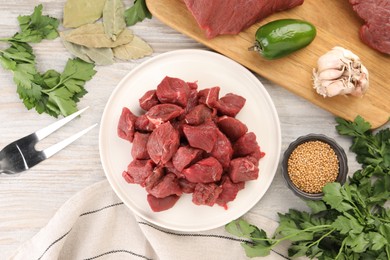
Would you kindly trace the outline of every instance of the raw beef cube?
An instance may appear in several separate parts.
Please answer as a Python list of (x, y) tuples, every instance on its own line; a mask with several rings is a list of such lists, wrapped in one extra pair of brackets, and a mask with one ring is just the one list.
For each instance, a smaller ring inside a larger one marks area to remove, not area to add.
[(184, 137), (183, 127), (185, 123), (184, 120), (185, 119), (179, 120), (180, 119), (176, 120), (173, 120), (171, 123), (174, 128), (178, 131), (180, 138)]
[(212, 122), (206, 122), (206, 123), (196, 126), (184, 125), (183, 127), (183, 131), (186, 138), (191, 147), (202, 149), (209, 153), (210, 152), (211, 152), (214, 146), (217, 139), (217, 131), (218, 129), (216, 125)]
[(146, 178), (145, 183), (145, 189), (148, 190), (152, 189), (163, 177), (165, 175), (165, 171), (163, 167), (156, 166), (158, 167), (155, 167), (151, 174)]
[(234, 117), (236, 116), (245, 104), (246, 100), (246, 99), (238, 95), (231, 93), (229, 93), (224, 96), (220, 98), (217, 102), (215, 106), (220, 114), (229, 116)]
[(164, 198), (157, 198), (150, 194), (147, 195), (147, 200), (151, 209), (155, 212), (159, 212), (162, 211), (167, 210), (173, 207), (180, 197), (176, 195), (172, 195)]
[(198, 184), (190, 182), (184, 178), (179, 178), (179, 184), (181, 188), (183, 193), (185, 193), (189, 194), (194, 192), (195, 188), (195, 186)]
[(228, 173), (231, 180), (235, 183), (246, 181), (254, 180), (258, 178), (259, 170), (259, 169), (252, 161), (247, 158), (243, 157), (244, 158), (237, 158), (232, 160), (230, 164), (229, 173)]
[(187, 104), (189, 93), (190, 88), (186, 82), (178, 78), (174, 78), (166, 76), (160, 83), (157, 87), (156, 94), (158, 98), (161, 103), (171, 103), (179, 105), (184, 108)]
[(210, 157), (203, 159), (183, 170), (182, 172), (187, 180), (191, 182), (198, 183), (209, 183), (219, 181), (221, 178), (223, 170), (221, 165), (218, 160), (213, 157)]
[(260, 159), (264, 157), (265, 155), (265, 153), (260, 150), (260, 147), (258, 147), (258, 149), (254, 152), (249, 155), (246, 156), (246, 158), (252, 162), (257, 166), (259, 165), (259, 163)]
[(131, 142), (133, 141), (135, 129), (135, 123), (137, 119), (137, 115), (136, 117), (127, 107), (123, 107), (122, 110), (120, 118), (118, 124), (117, 129), (117, 133), (120, 138), (127, 140)]
[(185, 122), (190, 125), (199, 125), (207, 121), (212, 119), (212, 115), (213, 113), (211, 109), (205, 105), (204, 104), (200, 104), (195, 107), (185, 115)]
[(211, 152), (211, 155), (219, 161), (224, 169), (228, 168), (233, 154), (233, 149), (231, 144), (229, 140), (221, 131), (217, 130), (217, 139), (213, 148)]
[(188, 113), (198, 105), (198, 93), (196, 89), (190, 89), (190, 90), (186, 107), (185, 108), (185, 113), (184, 115)]
[(156, 90), (149, 90), (139, 99), (139, 103), (141, 108), (147, 111), (152, 107), (160, 103), (159, 102), (159, 101), (156, 94)]
[(172, 158), (173, 154), (175, 154), (180, 144), (179, 135), (178, 131), (174, 129), (169, 121), (162, 124), (155, 130), (151, 134), (148, 140), (147, 145), (147, 150), (151, 159), (157, 164), (163, 165), (167, 162)]
[(184, 113), (184, 109), (179, 106), (172, 104), (158, 104), (149, 109), (145, 114), (149, 121), (157, 127), (163, 123), (164, 123), (179, 116)]
[(156, 127), (156, 125), (151, 122), (150, 121), (145, 114), (143, 114), (136, 119), (135, 124), (135, 130), (139, 131), (148, 132), (152, 132)]
[(191, 164), (194, 160), (200, 159), (203, 152), (202, 150), (198, 149), (188, 146), (181, 146), (174, 155), (172, 159), (173, 166), (180, 172), (185, 168)]
[(196, 89), (198, 88), (197, 81), (193, 82), (187, 82), (188, 85), (191, 90), (198, 90)]
[(182, 191), (179, 185), (178, 179), (177, 179), (176, 175), (172, 173), (168, 173), (160, 179), (161, 180), (157, 183), (151, 188), (146, 189), (147, 192), (157, 198), (163, 198), (172, 195), (176, 195), (180, 196), (182, 193)]
[(148, 139), (150, 135), (149, 133), (145, 133), (135, 132), (132, 146), (131, 153), (133, 159), (150, 159), (150, 157), (147, 151), (146, 146)]
[(145, 180), (152, 174), (154, 166), (152, 160), (134, 160), (128, 165), (126, 173), (125, 171), (122, 176), (125, 174), (130, 176), (126, 177), (125, 176), (123, 177), (127, 180), (126, 181), (130, 180), (134, 181), (130, 183), (134, 183), (139, 184), (143, 187), (145, 186)]
[(209, 88), (201, 90), (198, 93), (199, 103), (205, 104), (206, 105), (211, 108), (214, 108), (217, 102), (219, 97), (220, 87), (216, 86), (216, 87)]
[(236, 197), (239, 191), (245, 187), (245, 182), (233, 183), (228, 176), (225, 175), (223, 178), (222, 183), (220, 186), (222, 187), (222, 191), (217, 200), (216, 203), (221, 206), (227, 209), (227, 203), (234, 200)]
[(172, 162), (172, 160), (168, 161), (164, 166), (164, 167), (166, 170), (166, 172), (170, 172), (175, 174), (178, 178), (183, 178), (185, 177), (183, 173), (182, 172), (177, 170), (174, 166)]
[(230, 140), (234, 142), (235, 141), (246, 133), (248, 130), (247, 126), (239, 120), (233, 117), (226, 116), (218, 117), (217, 124), (219, 128)]
[(123, 171), (122, 173), (122, 177), (124, 178), (127, 183), (135, 184), (133, 183), (135, 183), (134, 180), (131, 175), (129, 175), (127, 171)]
[(244, 157), (253, 153), (254, 153), (258, 152), (260, 148), (256, 140), (256, 135), (252, 132), (248, 132), (237, 140), (234, 144), (233, 147), (234, 153), (234, 157)]
[(222, 191), (222, 188), (218, 186), (214, 183), (202, 184), (204, 183), (198, 183), (195, 187), (192, 198), (192, 202), (197, 205), (204, 205), (213, 206), (216, 202), (219, 196)]

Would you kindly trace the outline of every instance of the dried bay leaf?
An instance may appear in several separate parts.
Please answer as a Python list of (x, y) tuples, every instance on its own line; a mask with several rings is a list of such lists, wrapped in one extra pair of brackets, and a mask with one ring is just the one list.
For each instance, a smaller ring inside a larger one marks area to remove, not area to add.
[(130, 43), (113, 48), (114, 56), (119, 59), (124, 60), (129, 60), (142, 58), (142, 57), (150, 55), (153, 53), (153, 49), (143, 40), (139, 37), (135, 35), (133, 39)]
[(122, 0), (106, 0), (106, 2), (103, 11), (103, 23), (105, 30), (106, 34), (113, 40), (115, 41), (117, 36), (122, 30), (126, 28), (126, 24), (125, 20), (124, 13), (125, 8), (123, 3)]
[(86, 47), (69, 42), (64, 39), (65, 35), (70, 31), (64, 31), (59, 33), (62, 40), (62, 42), (64, 46), (70, 53), (79, 58), (89, 63), (93, 63), (93, 62), (86, 54), (84, 50)]
[(102, 15), (106, 0), (67, 0), (64, 7), (63, 20), (63, 26), (67, 28), (75, 28), (85, 24), (92, 23), (102, 17)]
[(64, 39), (67, 34), (69, 34), (70, 30), (66, 31), (60, 32), (60, 35), (63, 43), (66, 49), (71, 53), (77, 57), (89, 63), (94, 63), (97, 65), (109, 65), (114, 63), (114, 57), (113, 52), (111, 48), (89, 48), (84, 46), (69, 42)]
[(111, 48), (86, 48), (85, 46), (85, 52), (91, 60), (93, 60), (95, 64), (100, 65), (110, 65), (114, 63), (114, 57), (113, 52)]
[(126, 29), (122, 30), (122, 32), (117, 36), (116, 41), (114, 41), (108, 37), (108, 36), (105, 32), (104, 27), (102, 23), (95, 23), (91, 24), (87, 24), (72, 30), (64, 36), (64, 39), (70, 42), (92, 48), (111, 48), (131, 42), (133, 39), (133, 34), (130, 30)]

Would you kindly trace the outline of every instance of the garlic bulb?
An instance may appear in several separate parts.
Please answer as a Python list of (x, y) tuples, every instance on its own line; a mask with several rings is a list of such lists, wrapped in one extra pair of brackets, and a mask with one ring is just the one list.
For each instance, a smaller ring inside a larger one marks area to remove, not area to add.
[(314, 87), (318, 93), (324, 97), (332, 97), (338, 95), (345, 95), (349, 94), (355, 96), (363, 96), (369, 87), (369, 78), (368, 71), (365, 66), (363, 66), (358, 56), (346, 49), (337, 46), (318, 59), (317, 64), (318, 68), (313, 70)]

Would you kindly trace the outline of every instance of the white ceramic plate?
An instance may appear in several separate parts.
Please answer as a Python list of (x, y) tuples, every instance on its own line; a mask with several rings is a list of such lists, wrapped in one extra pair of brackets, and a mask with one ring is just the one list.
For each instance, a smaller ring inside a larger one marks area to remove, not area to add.
[[(148, 60), (134, 69), (123, 78), (110, 97), (102, 116), (99, 139), (100, 156), (105, 173), (112, 187), (121, 200), (136, 214), (150, 222), (168, 229), (180, 231), (202, 231), (222, 226), (246, 213), (261, 199), (269, 187), (274, 177), (280, 157), (281, 141), (281, 133), (278, 115), (269, 94), (258, 79), (248, 70), (229, 58), (213, 52), (200, 50), (178, 50), (159, 55)], [(139, 107), (138, 99), (148, 90), (155, 89), (165, 76), (180, 78), (188, 82), (197, 81), (200, 89), (216, 86), (221, 86), (220, 96), (230, 92), (246, 97), (246, 104), (236, 117), (248, 126), (249, 130), (256, 134), (257, 140), (266, 156), (260, 160), (260, 174), (257, 180), (247, 182), (245, 189), (240, 191), (236, 199), (228, 204), (227, 210), (217, 205), (212, 207), (206, 206), (198, 206), (192, 203), (192, 196), (187, 194), (182, 196), (172, 209), (156, 213), (151, 210), (146, 199), (147, 192), (139, 185), (126, 183), (121, 174), (132, 160), (130, 153), (131, 149), (131, 144), (117, 136), (117, 126), (122, 109), (125, 105), (136, 115), (143, 113)]]

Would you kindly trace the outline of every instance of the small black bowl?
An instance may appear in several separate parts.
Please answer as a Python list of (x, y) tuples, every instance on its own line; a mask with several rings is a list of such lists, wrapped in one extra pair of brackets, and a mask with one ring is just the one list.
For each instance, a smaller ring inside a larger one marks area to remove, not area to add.
[(306, 199), (315, 200), (319, 200), (323, 197), (323, 193), (310, 193), (300, 190), (291, 180), (288, 173), (288, 160), (292, 152), (301, 144), (311, 141), (321, 141), (330, 145), (333, 150), (338, 158), (339, 164), (339, 172), (336, 181), (341, 184), (345, 183), (348, 171), (347, 157), (344, 150), (341, 146), (337, 144), (335, 140), (321, 134), (308, 134), (308, 135), (300, 137), (290, 144), (284, 153), (281, 167), (283, 176), (288, 186), (294, 193), (300, 197)]

